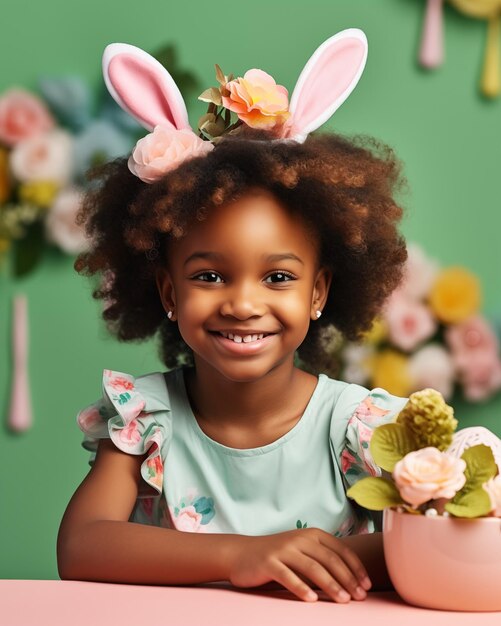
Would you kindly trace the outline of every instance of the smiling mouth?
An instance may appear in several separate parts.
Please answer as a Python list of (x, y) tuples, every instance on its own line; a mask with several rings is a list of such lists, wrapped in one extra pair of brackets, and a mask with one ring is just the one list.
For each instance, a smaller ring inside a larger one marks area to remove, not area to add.
[(221, 331), (209, 331), (213, 334), (221, 336), (227, 339), (231, 340), (235, 343), (251, 343), (257, 341), (275, 333), (264, 333), (254, 334), (240, 335), (232, 333)]

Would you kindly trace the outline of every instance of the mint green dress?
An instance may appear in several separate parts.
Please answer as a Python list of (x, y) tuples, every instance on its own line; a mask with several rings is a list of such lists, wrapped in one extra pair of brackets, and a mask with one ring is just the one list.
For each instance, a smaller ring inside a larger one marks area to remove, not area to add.
[(345, 383), (320, 374), (317, 385), (301, 418), (293, 428), (274, 442), (258, 448), (234, 449), (216, 442), (202, 431), (191, 409), (185, 387), (183, 368), (164, 373), (156, 372), (136, 378), (128, 374), (104, 369), (102, 396), (98, 401), (80, 411), (77, 417), (78, 426), (85, 434), (82, 445), (91, 452), (89, 463), (93, 464), (99, 438), (110, 438), (119, 449), (130, 454), (147, 456), (141, 466), (142, 481), (130, 521), (191, 532), (261, 535), (308, 527), (320, 528), (338, 537), (380, 530), (380, 516), (360, 507), (346, 496), (346, 490), (361, 477), (382, 475), (370, 454), (369, 443), (374, 427), (392, 421), (408, 400), (391, 394), (380, 388), (369, 390), (359, 385)]

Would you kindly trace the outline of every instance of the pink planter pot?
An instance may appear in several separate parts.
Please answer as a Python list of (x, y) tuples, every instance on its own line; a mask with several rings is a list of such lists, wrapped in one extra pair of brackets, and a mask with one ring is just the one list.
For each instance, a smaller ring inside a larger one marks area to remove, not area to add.
[(383, 518), (383, 538), (385, 559), (390, 578), (398, 594), (409, 604), (426, 608), (462, 611), (501, 611), (501, 518), (464, 519), (421, 516), (398, 512), (385, 508)]

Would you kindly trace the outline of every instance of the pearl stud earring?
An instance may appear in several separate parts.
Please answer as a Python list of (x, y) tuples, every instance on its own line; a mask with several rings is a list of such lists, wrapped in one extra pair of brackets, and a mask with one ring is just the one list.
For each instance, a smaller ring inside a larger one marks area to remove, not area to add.
[(318, 310), (317, 309), (316, 314), (317, 319), (320, 318), (321, 314), (322, 316), (322, 311)]
[(167, 316), (169, 320), (172, 319), (173, 313), (170, 309), (167, 314)]

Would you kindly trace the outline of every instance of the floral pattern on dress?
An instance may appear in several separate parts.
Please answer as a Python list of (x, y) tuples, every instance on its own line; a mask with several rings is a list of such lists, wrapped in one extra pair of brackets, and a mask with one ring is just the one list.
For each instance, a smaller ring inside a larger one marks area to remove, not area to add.
[(209, 532), (208, 526), (215, 515), (214, 501), (212, 497), (201, 496), (197, 496), (197, 489), (193, 488), (188, 491), (187, 495), (179, 500), (177, 506), (169, 506), (169, 510), (176, 529), (181, 531), (188, 532), (204, 533)]
[(373, 476), (381, 476), (381, 471), (375, 463), (370, 452), (369, 445), (375, 427), (386, 421), (384, 418), (391, 411), (379, 407), (375, 405), (370, 396), (367, 396), (357, 407), (348, 422), (347, 430), (355, 440), (349, 447), (344, 449), (341, 455), (341, 466), (343, 474), (346, 476), (350, 483), (357, 482), (353, 479), (366, 475)]
[[(87, 448), (95, 451), (99, 439), (109, 437), (119, 450), (130, 454), (147, 455), (141, 466), (141, 475), (145, 481), (140, 483), (138, 498), (143, 499), (162, 494), (164, 469), (161, 454), (165, 436), (163, 424), (158, 421), (152, 412), (144, 410), (146, 406), (145, 399), (137, 388), (133, 376), (111, 370), (103, 370), (103, 397), (97, 402), (81, 411), (77, 417), (78, 425), (87, 436)], [(163, 406), (160, 410), (169, 409)]]

